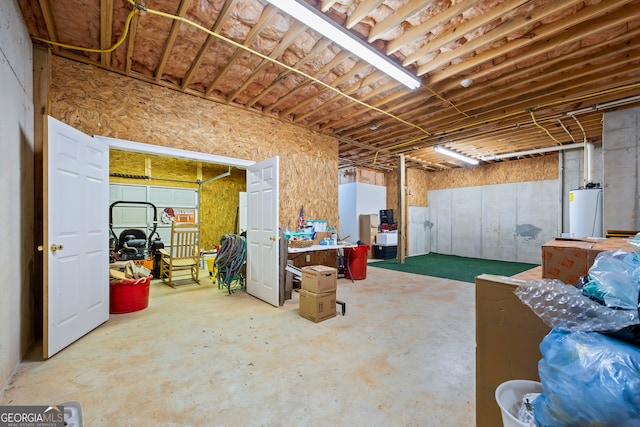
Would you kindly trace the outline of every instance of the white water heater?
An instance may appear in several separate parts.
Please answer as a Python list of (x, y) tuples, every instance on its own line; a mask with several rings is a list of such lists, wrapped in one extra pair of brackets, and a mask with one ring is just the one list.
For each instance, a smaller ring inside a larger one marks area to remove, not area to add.
[(570, 237), (582, 238), (583, 237), (603, 237), (602, 210), (602, 200), (603, 192), (602, 188), (583, 188), (569, 191), (569, 217)]

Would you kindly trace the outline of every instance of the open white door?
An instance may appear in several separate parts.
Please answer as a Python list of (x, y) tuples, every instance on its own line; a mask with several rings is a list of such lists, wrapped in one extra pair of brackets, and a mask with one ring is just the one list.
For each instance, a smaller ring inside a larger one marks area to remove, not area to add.
[(247, 167), (247, 238), (247, 278), (246, 287), (247, 293), (275, 306), (279, 306), (279, 252), (278, 248), (279, 224), (279, 158), (277, 156)]
[(109, 287), (108, 220), (109, 146), (55, 119), (48, 117), (46, 134), (49, 142), (44, 145), (44, 271), (43, 357), (48, 358), (109, 319)]

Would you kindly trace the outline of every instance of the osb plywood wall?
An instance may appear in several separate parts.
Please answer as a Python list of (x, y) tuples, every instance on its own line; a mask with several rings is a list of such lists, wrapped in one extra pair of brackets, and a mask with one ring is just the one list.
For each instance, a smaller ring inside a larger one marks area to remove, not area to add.
[[(119, 150), (110, 150), (110, 175), (129, 175), (133, 177), (111, 176), (110, 183), (146, 185), (180, 187), (181, 188), (197, 188), (198, 170), (197, 161), (190, 162), (185, 160), (123, 151)], [(141, 179), (138, 177), (146, 177), (152, 179)]]
[[(558, 158), (557, 153), (538, 157), (471, 167), (460, 168), (437, 172), (428, 172), (415, 169), (408, 169), (406, 175), (407, 193), (406, 197), (408, 206), (428, 206), (427, 193), (430, 190), (509, 183), (541, 180), (558, 179)], [(397, 205), (397, 173), (387, 175), (387, 193), (388, 205)], [(409, 190), (413, 194), (408, 194)]]
[[(207, 164), (195, 161), (114, 150), (110, 150), (110, 174), (128, 175), (134, 177), (110, 176), (110, 183), (191, 188), (200, 189), (199, 219), (201, 226), (200, 246), (205, 249), (211, 249), (220, 243), (220, 239), (226, 234), (236, 232), (236, 218), (239, 205), (239, 193), (246, 190), (246, 171), (232, 168), (230, 175), (215, 180), (211, 180), (229, 171), (228, 166)], [(142, 179), (137, 177), (147, 177)]]
[(209, 179), (220, 175), (228, 171), (228, 167), (224, 167), (208, 164), (203, 166), (203, 183), (201, 187), (201, 194), (200, 209), (202, 229), (202, 235), (201, 248), (210, 249), (220, 244), (221, 237), (228, 233), (237, 233), (236, 226), (239, 204), (239, 193), (246, 190), (246, 171), (233, 168), (229, 176), (211, 181)]
[(296, 224), (300, 207), (304, 205), (307, 218), (327, 219), (329, 223), (336, 223), (338, 218), (338, 172), (337, 168), (338, 144), (336, 139), (250, 111), (219, 104), (184, 94), (58, 57), (54, 55), (51, 59), (51, 75), (49, 97), (50, 115), (90, 135), (98, 135), (255, 161), (261, 161), (274, 156), (280, 156), (280, 225)]
[(375, 170), (357, 167), (343, 168), (339, 172), (339, 184), (346, 184), (355, 182), (366, 183), (374, 185), (385, 186), (385, 173)]

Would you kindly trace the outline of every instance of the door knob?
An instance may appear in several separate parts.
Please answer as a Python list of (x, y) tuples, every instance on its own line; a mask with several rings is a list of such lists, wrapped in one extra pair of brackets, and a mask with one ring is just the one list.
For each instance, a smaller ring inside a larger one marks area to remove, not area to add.
[(63, 249), (63, 245), (52, 244), (50, 248), (53, 253), (54, 253), (59, 250), (61, 250)]
[(279, 236), (275, 237), (277, 236), (270, 236), (270, 240), (273, 241), (279, 240), (280, 238)]
[(43, 252), (44, 248), (43, 245), (38, 245), (37, 248), (38, 252)]

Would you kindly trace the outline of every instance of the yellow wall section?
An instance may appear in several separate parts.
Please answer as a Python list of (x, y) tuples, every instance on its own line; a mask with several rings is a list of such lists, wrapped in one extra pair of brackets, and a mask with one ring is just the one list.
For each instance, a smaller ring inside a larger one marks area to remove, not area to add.
[[(246, 190), (246, 171), (238, 169), (231, 169), (231, 175), (214, 180), (210, 179), (230, 171), (227, 166), (208, 164), (204, 164), (200, 162), (127, 152), (116, 150), (110, 150), (110, 173), (138, 176), (146, 176), (151, 178), (144, 179), (114, 176), (109, 179), (111, 183), (138, 185), (164, 186), (197, 189), (200, 174), (200, 194), (199, 217), (201, 225), (200, 245), (204, 249), (211, 249), (218, 245), (223, 235), (236, 232), (236, 217), (239, 205), (239, 193)], [(176, 180), (185, 180), (181, 182)]]
[(51, 115), (89, 135), (97, 135), (255, 161), (261, 161), (274, 156), (280, 156), (280, 225), (296, 224), (300, 207), (304, 205), (307, 218), (327, 220), (329, 224), (336, 224), (338, 219), (338, 139), (253, 111), (232, 107), (129, 78), (88, 65), (53, 56), (51, 60), (51, 72), (49, 98)]

